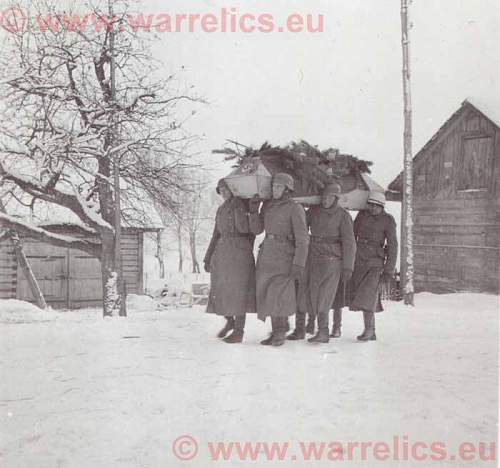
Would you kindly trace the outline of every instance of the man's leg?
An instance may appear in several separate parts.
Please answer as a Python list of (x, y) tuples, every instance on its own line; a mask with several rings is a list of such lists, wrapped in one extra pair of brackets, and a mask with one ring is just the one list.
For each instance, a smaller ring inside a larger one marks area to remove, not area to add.
[(241, 343), (243, 338), (244, 332), (244, 328), (246, 320), (246, 314), (241, 316), (236, 316), (234, 319), (234, 329), (232, 333), (228, 337), (224, 338), (224, 341), (231, 344), (236, 343)]
[(297, 310), (295, 317), (295, 330), (286, 338), (289, 340), (300, 340), (305, 338), (305, 327), (306, 313), (299, 310)]
[(365, 323), (365, 330), (362, 335), (356, 338), (360, 341), (372, 341), (376, 340), (375, 327), (375, 312), (363, 312), (363, 315)]
[(286, 338), (286, 334), (289, 328), (288, 317), (278, 317), (274, 318), (272, 342), (271, 341), (272, 346), (280, 346), (284, 344)]
[(234, 327), (234, 317), (232, 316), (225, 316), (226, 322), (225, 326), (218, 332), (217, 337), (220, 338), (224, 338)]
[(334, 338), (338, 338), (341, 336), (342, 314), (342, 308), (339, 307), (334, 309), (333, 318), (332, 332), (330, 336)]
[(308, 340), (308, 342), (315, 343), (328, 343), (329, 339), (329, 324), (328, 326), (329, 320), (329, 311), (323, 311), (318, 314), (318, 333), (313, 337)]

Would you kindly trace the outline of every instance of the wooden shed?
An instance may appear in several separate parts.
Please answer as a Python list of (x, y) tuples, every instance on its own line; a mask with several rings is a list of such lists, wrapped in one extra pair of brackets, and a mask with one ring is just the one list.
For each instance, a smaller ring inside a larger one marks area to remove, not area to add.
[[(56, 308), (76, 308), (100, 306), (102, 302), (102, 281), (99, 260), (84, 252), (74, 249), (53, 246), (32, 238), (22, 238), (23, 249), (48, 304)], [(143, 257), (144, 233), (148, 231), (158, 231), (158, 228), (132, 228), (124, 227), (122, 231), (122, 262), (127, 293), (143, 294)], [(12, 242), (4, 239), (0, 244), (0, 299), (13, 298), (29, 301), (34, 300), (26, 278), (17, 261)], [(76, 225), (62, 224), (60, 225), (44, 225), (44, 228), (56, 233), (69, 235), (73, 237), (88, 237), (87, 233)]]
[[(446, 292), (469, 291), (500, 293), (500, 128), (494, 120), (468, 101), (464, 101), (461, 106), (443, 125), (432, 138), (414, 157), (414, 253), (415, 291)], [(389, 199), (402, 200), (402, 173), (389, 186)]]

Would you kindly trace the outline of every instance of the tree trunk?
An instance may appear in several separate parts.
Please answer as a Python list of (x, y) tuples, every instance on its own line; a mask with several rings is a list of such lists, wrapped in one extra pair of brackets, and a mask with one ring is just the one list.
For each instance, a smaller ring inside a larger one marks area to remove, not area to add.
[(119, 291), (117, 270), (115, 265), (114, 238), (114, 233), (102, 235), (101, 273), (102, 275), (103, 299), (103, 316), (116, 316), (120, 315), (122, 296)]
[(189, 236), (190, 240), (190, 247), (192, 262), (192, 272), (195, 273), (200, 273), (200, 269), (199, 264), (197, 259), (196, 244), (196, 232), (192, 231), (191, 231)]
[(410, 75), (409, 39), (408, 0), (401, 0), (402, 47), (403, 63), (402, 75), (403, 81), (404, 115), (404, 156), (403, 179), (403, 198), (401, 232), (401, 285), (405, 304), (414, 305), (414, 293), (413, 276), (414, 272), (413, 253), (413, 171), (412, 148), (412, 117)]
[(178, 249), (179, 259), (178, 268), (178, 272), (182, 274), (183, 268), (183, 254), (182, 249), (183, 251), (182, 238), (182, 234), (181, 223), (179, 222), (177, 226), (177, 231)]
[(159, 266), (159, 277), (163, 279), (164, 277), (165, 279), (165, 271), (164, 258), (162, 242), (162, 232), (160, 229), (156, 234), (156, 252), (155, 257), (157, 258)]

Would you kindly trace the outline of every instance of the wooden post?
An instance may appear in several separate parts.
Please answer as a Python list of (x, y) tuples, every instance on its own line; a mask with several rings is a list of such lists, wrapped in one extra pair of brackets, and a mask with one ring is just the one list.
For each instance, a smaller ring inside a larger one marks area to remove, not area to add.
[(401, 0), (402, 51), (403, 61), (402, 75), (403, 83), (404, 115), (404, 155), (403, 178), (403, 194), (401, 232), (401, 282), (402, 292), (405, 304), (414, 305), (414, 289), (413, 278), (414, 274), (413, 249), (413, 171), (412, 148), (412, 118), (410, 72), (409, 41), (409, 19), (408, 8), (409, 0)]
[(29, 284), (30, 288), (35, 300), (37, 306), (42, 309), (46, 309), (47, 305), (45, 299), (34, 274), (32, 270), (28, 260), (22, 248), (22, 242), (17, 233), (12, 233), (10, 237), (11, 237), (19, 264)]

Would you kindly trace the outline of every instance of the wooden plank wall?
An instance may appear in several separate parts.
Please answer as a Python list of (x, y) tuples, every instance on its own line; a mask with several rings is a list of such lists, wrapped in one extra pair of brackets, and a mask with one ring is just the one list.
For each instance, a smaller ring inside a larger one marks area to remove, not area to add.
[[(33, 239), (23, 238), (23, 248), (25, 253), (49, 305), (58, 308), (76, 308), (100, 306), (102, 299), (102, 284), (99, 260), (82, 251), (52, 246)], [(143, 232), (139, 230), (124, 230), (122, 237), (122, 261), (126, 286), (127, 294), (143, 294)], [(18, 266), (13, 247), (10, 241), (3, 241), (0, 245), (0, 298), (16, 298), (29, 301), (34, 300), (27, 282)]]
[(17, 261), (13, 245), (9, 238), (0, 243), (0, 299), (9, 299), (17, 297), (16, 296), (17, 266)]
[[(415, 275), (415, 286), (417, 291), (447, 292), (462, 291), (500, 292), (500, 198), (498, 190), (498, 180), (500, 161), (500, 132), (493, 124), (478, 113), (472, 111), (465, 114), (432, 145), (415, 166), (415, 207), (414, 211)], [(481, 158), (473, 168), (470, 161), (464, 166), (464, 155), (470, 155), (471, 148), (475, 148), (474, 157)], [(483, 143), (474, 146), (475, 139)]]

